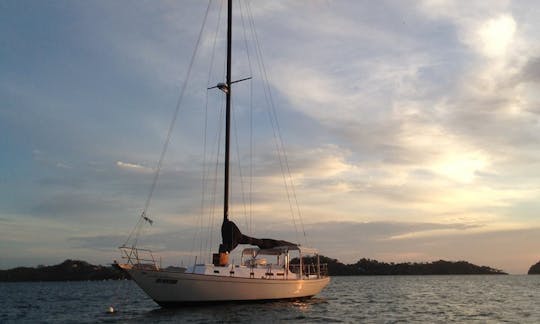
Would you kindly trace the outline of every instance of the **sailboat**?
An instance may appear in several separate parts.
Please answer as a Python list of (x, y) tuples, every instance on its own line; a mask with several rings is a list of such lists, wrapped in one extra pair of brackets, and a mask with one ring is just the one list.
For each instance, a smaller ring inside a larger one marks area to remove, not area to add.
[[(293, 299), (312, 297), (320, 292), (330, 281), (325, 264), (320, 264), (318, 250), (283, 240), (254, 238), (243, 234), (235, 223), (229, 219), (229, 174), (230, 132), (232, 84), (243, 80), (233, 81), (231, 77), (232, 7), (232, 0), (228, 0), (226, 83), (220, 83), (214, 87), (222, 90), (226, 97), (225, 120), (224, 181), (223, 219), (221, 227), (221, 235), (222, 241), (216, 253), (212, 254), (212, 263), (196, 263), (187, 267), (172, 267), (162, 268), (151, 250), (139, 248), (136, 244), (120, 246), (123, 261), (114, 265), (128, 273), (135, 283), (157, 303), (163, 307), (186, 304)], [(229, 255), (239, 244), (248, 246), (243, 249), (239, 264), (229, 263)], [(139, 222), (151, 221), (143, 211)]]

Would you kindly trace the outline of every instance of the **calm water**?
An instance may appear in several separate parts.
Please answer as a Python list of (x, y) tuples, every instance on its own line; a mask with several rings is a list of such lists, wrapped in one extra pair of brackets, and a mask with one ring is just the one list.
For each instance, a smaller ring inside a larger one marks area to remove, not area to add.
[[(333, 277), (331, 283), (318, 297), (306, 301), (286, 302), (272, 302), (253, 304), (237, 304), (191, 307), (176, 309), (162, 309), (151, 300), (131, 281), (31, 283), (0, 283), (0, 323), (25, 322), (31, 323), (48, 322), (146, 322), (150, 323), (177, 322), (207, 323), (216, 322), (361, 322), (385, 323), (408, 322), (475, 322), (484, 323), (489, 322), (540, 323), (540, 276), (391, 276), (387, 277)], [(112, 304), (119, 310), (116, 314), (109, 314), (106, 309)]]

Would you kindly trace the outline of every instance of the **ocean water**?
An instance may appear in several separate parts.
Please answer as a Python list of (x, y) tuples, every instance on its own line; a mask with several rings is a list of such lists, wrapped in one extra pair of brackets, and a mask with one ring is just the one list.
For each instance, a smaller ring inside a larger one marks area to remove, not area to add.
[[(0, 323), (93, 323), (97, 322), (112, 323), (173, 323), (186, 322), (193, 323), (256, 322), (260, 323), (291, 322), (315, 323), (319, 322), (384, 323), (405, 323), (409, 322), (432, 323), (465, 322), (488, 323), (540, 323), (540, 276), (512, 275), (508, 276), (386, 276), (364, 277), (333, 277), (330, 285), (318, 296), (309, 300), (256, 303), (246, 303), (162, 309), (150, 299), (131, 281), (13, 283), (0, 283)], [(108, 313), (108, 308), (112, 305), (118, 310), (112, 314)]]

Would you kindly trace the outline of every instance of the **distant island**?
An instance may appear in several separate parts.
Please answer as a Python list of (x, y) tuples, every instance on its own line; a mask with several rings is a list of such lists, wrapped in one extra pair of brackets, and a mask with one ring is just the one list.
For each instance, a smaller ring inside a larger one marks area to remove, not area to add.
[(369, 259), (363, 258), (353, 264), (344, 264), (335, 259), (332, 259), (324, 256), (320, 256), (321, 263), (328, 263), (328, 271), (330, 275), (339, 276), (361, 276), (384, 275), (475, 275), (479, 274), (502, 275), (508, 274), (500, 270), (485, 266), (478, 266), (465, 261), (456, 261), (458, 262), (440, 260), (426, 263), (413, 263), (409, 262), (405, 263), (387, 263)]
[(528, 272), (529, 275), (536, 274), (540, 274), (540, 260), (539, 262), (531, 266)]
[[(327, 263), (329, 276), (362, 276), (385, 275), (459, 275), (482, 274), (508, 274), (500, 270), (485, 266), (478, 266), (465, 261), (454, 262), (441, 260), (427, 263), (387, 263), (363, 258), (353, 264), (343, 264), (336, 259), (320, 256), (321, 263)], [(84, 261), (67, 259), (60, 264), (51, 266), (25, 267), (19, 267), (7, 270), (0, 270), (0, 282), (43, 281), (74, 281), (107, 280), (129, 279), (126, 274), (111, 266), (93, 265)], [(540, 274), (540, 262), (529, 269), (529, 274), (535, 273)], [(306, 258), (304, 263), (316, 262), (314, 259)], [(290, 261), (294, 264), (298, 259)]]
[(126, 275), (122, 272), (110, 266), (93, 265), (84, 261), (67, 259), (60, 264), (51, 266), (39, 266), (35, 268), (31, 267), (19, 267), (7, 270), (0, 270), (0, 282), (42, 281), (84, 281), (127, 279)]

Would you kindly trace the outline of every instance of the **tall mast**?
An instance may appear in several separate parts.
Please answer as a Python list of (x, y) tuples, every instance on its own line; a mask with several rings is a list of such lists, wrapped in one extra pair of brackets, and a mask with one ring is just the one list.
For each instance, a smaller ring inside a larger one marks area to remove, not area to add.
[(231, 93), (232, 89), (231, 84), (231, 57), (232, 49), (231, 51), (232, 43), (232, 0), (228, 0), (228, 10), (227, 33), (227, 61), (226, 84), (226, 107), (225, 152), (224, 179), (224, 209), (223, 207), (224, 215), (224, 222), (228, 221), (229, 189), (229, 167), (230, 145), (230, 125), (231, 103)]

